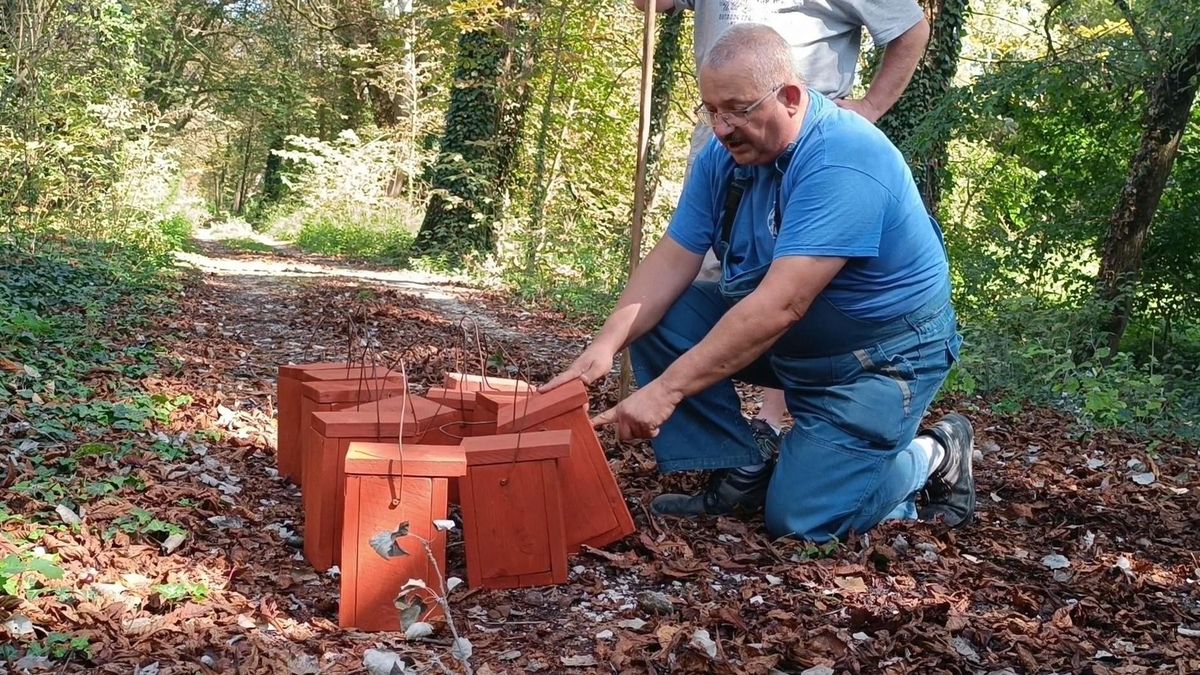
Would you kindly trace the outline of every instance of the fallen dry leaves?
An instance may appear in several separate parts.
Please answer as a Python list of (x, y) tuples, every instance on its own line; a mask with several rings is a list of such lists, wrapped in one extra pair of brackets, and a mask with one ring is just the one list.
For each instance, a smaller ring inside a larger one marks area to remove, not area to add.
[[(1065, 416), (1041, 409), (1006, 418), (991, 415), (984, 401), (956, 401), (978, 429), (980, 514), (974, 526), (959, 533), (926, 523), (891, 523), (832, 548), (764, 539), (762, 521), (652, 522), (643, 506), (663, 488), (695, 488), (697, 476), (658, 476), (645, 444), (618, 444), (605, 432), (610, 459), (638, 520), (639, 533), (607, 550), (590, 549), (571, 560), (571, 583), (551, 588), (499, 591), (459, 588), (450, 601), (472, 646), (477, 673), (559, 672), (874, 673), (1200, 673), (1200, 488), (1197, 449), (1165, 440), (1149, 453), (1145, 441), (1114, 432), (1081, 433)], [(336, 628), (337, 575), (315, 573), (298, 554), (302, 519), (298, 492), (274, 475), (274, 375), (277, 364), (363, 355), (386, 364), (403, 357), (411, 382), (429, 386), (448, 368), (475, 369), (480, 353), (454, 317), (418, 296), (377, 284), (321, 279), (197, 276), (187, 286), (178, 315), (158, 327), (156, 339), (183, 365), (141, 383), (149, 391), (194, 399), (156, 431), (190, 449), (175, 462), (147, 452), (128, 458), (146, 488), (93, 501), (78, 528), (44, 533), (15, 522), (0, 525), (9, 537), (32, 536), (61, 562), (68, 575), (17, 609), (40, 631), (89, 637), (92, 661), (49, 664), (58, 672), (133, 673), (363, 673), (364, 654), (430, 669), (434, 658), (453, 669), (446, 635), (406, 643), (400, 635), (345, 632)], [(560, 317), (525, 310), (494, 295), (466, 299), (476, 313), (508, 328), (504, 341), (487, 332), (482, 358), (493, 368), (519, 367), (523, 376), (541, 382), (573, 358), (587, 333)], [(136, 509), (186, 529), (187, 536), (169, 551), (163, 538), (107, 530)], [(12, 494), (5, 498), (13, 513), (53, 512), (55, 506)], [(207, 597), (169, 598), (152, 589), (171, 584), (203, 585)], [(81, 479), (100, 478), (115, 467), (91, 457), (77, 467)], [(592, 395), (596, 408), (615, 401), (615, 377)], [(464, 576), (461, 541), (449, 549), (450, 575)], [(1154, 474), (1148, 485), (1132, 476)]]

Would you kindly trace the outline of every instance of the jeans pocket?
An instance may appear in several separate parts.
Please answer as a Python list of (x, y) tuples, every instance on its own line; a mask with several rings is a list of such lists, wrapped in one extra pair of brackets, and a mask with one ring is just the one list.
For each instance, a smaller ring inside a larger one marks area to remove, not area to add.
[(961, 333), (956, 332), (952, 337), (946, 340), (947, 365), (951, 367), (960, 361), (961, 357), (961, 351), (964, 341), (964, 339)]
[(901, 354), (889, 354), (882, 346), (877, 345), (863, 350), (857, 350), (853, 353), (859, 360), (865, 375), (878, 378), (888, 391), (889, 395), (878, 403), (887, 405), (893, 398), (890, 394), (898, 393), (903, 415), (906, 417), (912, 414), (913, 386), (916, 380), (916, 369), (908, 358)]

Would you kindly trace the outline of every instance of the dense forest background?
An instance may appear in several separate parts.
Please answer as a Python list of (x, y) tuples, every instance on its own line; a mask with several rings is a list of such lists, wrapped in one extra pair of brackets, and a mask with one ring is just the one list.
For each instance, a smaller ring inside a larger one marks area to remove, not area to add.
[[(494, 0), (5, 0), (0, 7), (0, 245), (9, 260), (52, 253), (82, 241), (109, 251), (137, 249), (139, 265), (157, 266), (196, 229), (237, 224), (289, 240), (305, 250), (392, 265), (457, 271), (592, 320), (604, 313), (622, 284), (628, 264), (640, 73), (641, 18), (628, 0), (591, 3)], [(1200, 118), (1195, 105), (1200, 59), (1200, 19), (1193, 4), (1160, 0), (924, 0), (934, 30), (929, 51), (906, 97), (880, 124), (909, 157), (928, 204), (945, 226), (967, 349), (948, 390), (961, 395), (986, 394), (994, 409), (1015, 411), (1030, 402), (1064, 409), (1085, 425), (1195, 435), (1200, 403), (1196, 364), (1200, 349)], [(690, 15), (660, 20), (655, 71), (647, 246), (657, 240), (678, 196), (697, 95), (690, 49)], [(52, 308), (23, 306), (12, 286), (0, 292), (0, 341), (25, 341), (49, 324)], [(862, 69), (869, 76), (875, 53), (867, 50)]]

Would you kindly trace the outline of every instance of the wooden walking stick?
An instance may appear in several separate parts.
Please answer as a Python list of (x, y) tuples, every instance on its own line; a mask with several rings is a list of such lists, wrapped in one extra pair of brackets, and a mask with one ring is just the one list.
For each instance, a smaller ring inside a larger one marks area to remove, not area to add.
[[(645, 4), (640, 103), (637, 156), (634, 191), (634, 202), (630, 236), (629, 265), (629, 277), (631, 278), (640, 261), (642, 233), (646, 206), (645, 201), (650, 123), (651, 116), (656, 7), (654, 0), (647, 0)], [(632, 376), (632, 368), (628, 348), (622, 354), (619, 384), (619, 397), (624, 400), (629, 394)]]

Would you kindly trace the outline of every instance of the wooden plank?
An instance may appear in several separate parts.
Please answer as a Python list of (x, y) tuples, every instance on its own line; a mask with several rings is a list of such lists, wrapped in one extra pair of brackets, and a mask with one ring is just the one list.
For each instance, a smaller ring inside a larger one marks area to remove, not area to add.
[(345, 627), (357, 625), (357, 607), (358, 579), (360, 566), (358, 542), (363, 538), (360, 529), (361, 484), (362, 478), (358, 476), (346, 476), (344, 488), (347, 498), (347, 506), (344, 511), (342, 529), (345, 537), (342, 543), (340, 554), (341, 566), (339, 612), (339, 625)]
[(542, 471), (543, 497), (543, 507), (546, 517), (548, 541), (547, 542), (550, 561), (550, 573), (554, 583), (567, 583), (567, 574), (566, 545), (562, 505), (563, 497), (559, 476), (559, 463), (561, 459), (557, 461), (544, 461), (539, 463)]
[(609, 464), (602, 445), (584, 410), (576, 410), (537, 425), (535, 429), (570, 430), (572, 442), (570, 455), (559, 460), (560, 482), (563, 492), (571, 497), (564, 501), (563, 510), (566, 524), (568, 552), (576, 553), (585, 545), (602, 548), (634, 533), (636, 529), (622, 493)]
[[(348, 507), (344, 531), (355, 535), (343, 542), (344, 551), (350, 555), (349, 547), (355, 548), (357, 564), (354, 570), (342, 570), (343, 588), (354, 587), (353, 597), (343, 591), (342, 603), (354, 603), (354, 624), (342, 623), (342, 627), (353, 627), (369, 631), (400, 631), (400, 620), (393, 602), (404, 584), (411, 578), (422, 579), (430, 588), (440, 588), (440, 583), (416, 535), (429, 540), (439, 567), (445, 569), (445, 533), (435, 531), (432, 521), (446, 517), (445, 486), (434, 488), (437, 482), (444, 483), (445, 479), (381, 477), (361, 476), (357, 507)], [(410, 535), (396, 541), (409, 555), (386, 559), (380, 556), (370, 545), (370, 539), (378, 533), (394, 531), (401, 522), (409, 522)], [(422, 620), (429, 620), (441, 613), (426, 597), (426, 604), (434, 610)], [(356, 516), (356, 523), (348, 522), (351, 512)], [(347, 572), (353, 576), (353, 580), (346, 584)], [(393, 503), (393, 495), (399, 495), (399, 504)]]
[(586, 389), (581, 381), (573, 380), (545, 394), (531, 395), (523, 401), (501, 407), (497, 414), (497, 433), (511, 433), (528, 429), (544, 421), (573, 410), (587, 408), (588, 396)]
[(570, 453), (571, 431), (544, 431), (465, 438), (460, 445), (467, 457), (468, 465), (501, 464), (563, 457)]
[(467, 465), (464, 453), (460, 447), (434, 444), (417, 444), (405, 445), (401, 450), (396, 443), (366, 442), (353, 441), (349, 443), (345, 456), (344, 471), (348, 474), (405, 476), (454, 477), (465, 475)]

